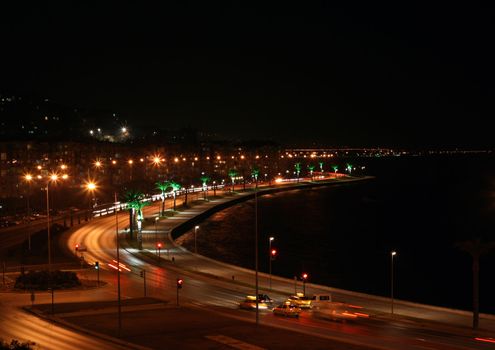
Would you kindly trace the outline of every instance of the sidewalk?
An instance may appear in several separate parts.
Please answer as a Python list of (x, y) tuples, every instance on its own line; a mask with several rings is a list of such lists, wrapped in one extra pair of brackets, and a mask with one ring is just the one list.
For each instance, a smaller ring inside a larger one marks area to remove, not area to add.
[[(253, 196), (253, 191), (235, 193), (229, 196), (198, 204), (191, 208), (178, 212), (174, 217), (158, 220), (157, 227), (162, 236), (166, 235), (165, 246), (161, 253), (161, 259), (170, 263), (173, 259), (174, 266), (195, 273), (211, 276), (218, 280), (225, 282), (249, 286), (254, 289), (255, 281), (255, 275), (254, 271), (221, 262), (190, 252), (181, 246), (176, 244), (173, 237), (185, 232), (206, 217), (205, 212), (209, 215), (218, 208), (228, 206), (229, 202), (243, 200)], [(461, 332), (471, 335), (495, 335), (495, 315), (480, 314), (480, 329), (475, 332), (471, 329), (472, 321), (472, 313), (463, 311), (397, 300), (394, 301), (394, 315), (390, 315), (390, 300), (387, 298), (307, 283), (306, 288), (311, 294), (331, 292), (335, 300), (364, 306), (374, 318), (392, 319), (396, 322), (415, 322), (419, 326), (426, 325), (456, 332)], [(290, 295), (294, 293), (294, 284), (293, 280), (272, 275), (273, 291), (280, 294)], [(155, 248), (154, 244), (143, 242), (144, 255), (133, 248), (126, 248), (130, 253), (143, 256), (155, 255)], [(266, 287), (268, 283), (268, 274), (259, 272), (259, 279), (260, 291), (269, 292)], [(354, 179), (334, 181), (340, 183), (357, 181)], [(270, 192), (260, 187), (258, 195)], [(293, 185), (276, 191), (294, 189)], [(150, 226), (143, 229), (154, 230), (154, 226)], [(302, 182), (299, 186), (305, 186)]]

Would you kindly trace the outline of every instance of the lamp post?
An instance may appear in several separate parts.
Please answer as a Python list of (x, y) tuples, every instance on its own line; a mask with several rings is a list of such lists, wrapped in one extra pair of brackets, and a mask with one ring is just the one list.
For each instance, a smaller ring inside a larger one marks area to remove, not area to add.
[[(56, 182), (59, 178), (58, 174), (52, 173), (49, 177), (46, 183), (46, 195), (47, 217), (47, 227), (48, 249), (48, 270), (51, 271), (51, 241), (50, 222), (50, 217), (49, 196), (49, 186), (50, 182)], [(62, 177), (64, 179), (68, 178), (66, 174), (65, 173)]]
[(396, 251), (391, 251), (391, 314), (394, 314), (394, 256), (397, 254)]
[(274, 239), (274, 237), (269, 237), (269, 283), (270, 291), (272, 288), (272, 277), (271, 279), (272, 271), (272, 262), (273, 258), (272, 254), (272, 242)]
[(195, 254), (197, 254), (197, 231), (199, 228), (200, 227), (196, 225), (194, 229), (194, 244)]
[(94, 200), (94, 191), (96, 190), (97, 186), (92, 180), (88, 180), (85, 185), (86, 190), (90, 192), (91, 193), (90, 210), (89, 214), (91, 219), (92, 211), (92, 204)]
[(158, 247), (158, 243), (157, 230), (157, 223), (159, 219), (159, 217), (155, 217), (155, 246)]
[(28, 250), (31, 251), (31, 232), (30, 228), (31, 222), (30, 200), (31, 186), (31, 182), (33, 178), (31, 174), (26, 174), (24, 177), (25, 179), (28, 184), (27, 205), (27, 209), (28, 229)]
[(121, 297), (120, 274), (120, 266), (119, 243), (119, 231), (118, 226), (117, 203), (117, 194), (118, 193), (114, 192), (114, 210), (115, 214), (116, 232), (116, 245), (117, 267), (117, 284), (118, 306), (118, 335), (120, 338), (122, 325), (121, 318)]
[(254, 190), (255, 204), (255, 238), (255, 285), (256, 307), (256, 325), (260, 324), (259, 323), (259, 300), (258, 296), (259, 292), (258, 275), (258, 223), (257, 210), (258, 212), (257, 203), (257, 190), (256, 186)]
[(303, 288), (303, 293), (305, 297), (306, 295), (306, 283), (308, 276), (307, 272), (302, 274)]

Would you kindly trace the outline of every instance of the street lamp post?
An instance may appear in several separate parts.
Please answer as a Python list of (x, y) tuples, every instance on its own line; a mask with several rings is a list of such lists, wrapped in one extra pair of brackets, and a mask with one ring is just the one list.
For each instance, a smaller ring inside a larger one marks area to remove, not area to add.
[(272, 253), (272, 242), (274, 239), (274, 237), (269, 237), (269, 283), (270, 291), (272, 288), (272, 277), (271, 279), (272, 271), (272, 262), (273, 258)]
[(197, 254), (197, 231), (199, 228), (200, 227), (196, 225), (194, 229), (194, 244), (195, 254)]
[(158, 247), (158, 243), (157, 228), (157, 223), (159, 219), (159, 217), (155, 217), (155, 246)]
[(117, 203), (117, 194), (118, 193), (114, 192), (114, 207), (116, 227), (116, 245), (117, 267), (117, 287), (118, 293), (117, 291), (118, 299), (118, 335), (120, 338), (122, 325), (121, 318), (121, 297), (120, 274), (120, 266), (119, 243), (119, 231), (118, 226)]
[(28, 250), (31, 251), (31, 219), (30, 200), (31, 186), (31, 182), (33, 178), (31, 174), (26, 174), (25, 177), (26, 182), (27, 180), (28, 185), (27, 204), (27, 210), (28, 230)]
[(394, 256), (397, 254), (396, 251), (392, 251), (391, 254), (391, 314), (394, 314)]
[[(47, 228), (48, 250), (48, 270), (51, 271), (51, 241), (50, 222), (50, 217), (49, 196), (49, 186), (50, 182), (54, 182), (58, 180), (59, 176), (56, 174), (51, 174), (46, 183), (46, 195), (47, 217)], [(64, 178), (66, 177), (64, 174)]]
[(259, 292), (258, 275), (258, 214), (258, 210), (257, 205), (258, 207), (257, 198), (257, 188), (254, 189), (255, 205), (255, 286), (256, 308), (256, 325), (260, 324), (259, 323), (259, 300), (258, 296)]

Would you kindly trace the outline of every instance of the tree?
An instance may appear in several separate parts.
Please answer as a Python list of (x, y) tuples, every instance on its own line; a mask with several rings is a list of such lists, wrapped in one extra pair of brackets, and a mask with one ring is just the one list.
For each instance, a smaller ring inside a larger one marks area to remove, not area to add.
[(165, 193), (167, 190), (167, 189), (171, 187), (169, 181), (164, 181), (162, 182), (157, 182), (156, 184), (156, 188), (161, 191), (162, 207), (161, 211), (161, 215), (163, 216), (165, 211)]
[(170, 181), (170, 187), (172, 188), (174, 199), (174, 201), (173, 206), (175, 212), (176, 210), (176, 191), (180, 190), (182, 186), (178, 183), (174, 181)]
[(207, 185), (210, 180), (210, 178), (208, 176), (204, 175), (199, 179), (202, 181), (202, 187), (204, 194), (204, 200), (208, 199), (207, 198), (208, 187)]
[(236, 178), (238, 174), (236, 170), (235, 169), (231, 169), (230, 171), (229, 169), (228, 175), (231, 179), (232, 185), (232, 193), (234, 190), (235, 182), (235, 178)]
[[(144, 218), (143, 214), (142, 209), (151, 203), (147, 201), (144, 201), (145, 197), (144, 193), (137, 192), (133, 192), (133, 201), (127, 201), (128, 207), (132, 209), (132, 213), (131, 217), (132, 221), (130, 226), (133, 227), (136, 221), (136, 215), (137, 217), (137, 224), (139, 237), (138, 238), (140, 246), (141, 248), (142, 239), (141, 232), (142, 226), (142, 222)], [(132, 232), (130, 237), (132, 240)]]
[(334, 171), (334, 173), (337, 173), (338, 169), (338, 166), (337, 165), (333, 165), (332, 168)]
[(140, 200), (144, 195), (138, 191), (130, 190), (126, 192), (124, 196), (124, 200), (127, 204), (127, 208), (129, 211), (129, 220), (130, 236), (129, 236), (131, 240), (133, 239), (134, 225), (135, 221), (134, 216), (135, 218), (135, 210), (132, 204), (133, 203)]
[(313, 174), (315, 166), (311, 164), (312, 165), (308, 165), (308, 168), (310, 172), (311, 180), (312, 182), (313, 180)]
[(297, 164), (296, 162), (294, 166), (296, 171), (297, 182), (299, 182), (299, 177), (301, 170), (301, 163), (298, 162)]
[(322, 174), (323, 176), (323, 167), (324, 163), (320, 161), (319, 163), (320, 171)]
[(258, 180), (259, 172), (260, 172), (258, 168), (257, 167), (253, 167), (251, 174), (254, 179), (255, 179), (255, 184), (257, 190), (258, 187)]
[(480, 237), (475, 239), (459, 242), (455, 245), (460, 249), (466, 252), (471, 255), (472, 259), (473, 283), (473, 329), (477, 329), (479, 324), (479, 262), (480, 256), (485, 254), (489, 252), (495, 248), (495, 242), (482, 242)]

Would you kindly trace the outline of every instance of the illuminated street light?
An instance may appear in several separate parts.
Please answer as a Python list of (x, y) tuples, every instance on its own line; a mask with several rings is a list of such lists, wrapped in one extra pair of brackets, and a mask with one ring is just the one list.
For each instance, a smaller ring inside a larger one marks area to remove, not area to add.
[[(59, 177), (56, 173), (52, 173), (49, 177), (46, 183), (46, 195), (47, 217), (47, 227), (48, 249), (48, 270), (51, 271), (51, 242), (50, 223), (50, 218), (49, 197), (49, 186), (50, 182), (56, 182), (59, 178)], [(63, 177), (65, 180), (67, 177), (66, 173)]]
[(30, 228), (31, 220), (30, 203), (31, 183), (32, 179), (33, 181), (33, 177), (31, 174), (27, 174), (23, 177), (28, 184), (27, 204), (27, 208), (28, 232), (28, 250), (31, 251), (31, 232)]
[(269, 283), (270, 291), (272, 288), (272, 277), (271, 279), (272, 271), (272, 259), (273, 261), (272, 252), (272, 242), (274, 239), (274, 237), (269, 237)]
[(196, 225), (194, 229), (194, 240), (195, 254), (197, 254), (197, 231), (200, 227)]
[(397, 254), (396, 251), (391, 251), (391, 314), (395, 313), (394, 312), (394, 256)]

